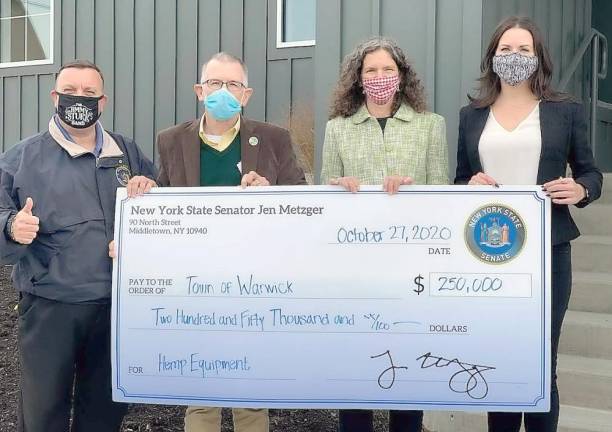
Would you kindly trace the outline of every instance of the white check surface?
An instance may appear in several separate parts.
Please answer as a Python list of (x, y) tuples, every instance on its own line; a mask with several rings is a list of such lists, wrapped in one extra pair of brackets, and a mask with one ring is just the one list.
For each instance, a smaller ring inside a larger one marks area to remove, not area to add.
[[(362, 187), (361, 193), (351, 194), (330, 186), (311, 187), (227, 188), (165, 188), (135, 199), (126, 199), (125, 190), (118, 191), (115, 234), (119, 258), (114, 262), (112, 323), (113, 399), (128, 402), (244, 407), (361, 408), (545, 411), (549, 406), (550, 296), (550, 203), (537, 187), (409, 187), (392, 197), (373, 187)], [(525, 222), (524, 246), (512, 259), (498, 263), (484, 262), (468, 249), (466, 226), (475, 210), (490, 205), (510, 207)]]

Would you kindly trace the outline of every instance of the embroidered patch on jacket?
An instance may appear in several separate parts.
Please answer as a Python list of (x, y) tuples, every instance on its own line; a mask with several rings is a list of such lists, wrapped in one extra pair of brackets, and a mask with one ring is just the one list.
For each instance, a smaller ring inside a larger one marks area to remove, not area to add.
[(120, 165), (116, 167), (116, 172), (115, 170), (117, 180), (123, 187), (127, 186), (128, 182), (131, 177), (131, 173), (129, 167), (125, 165)]

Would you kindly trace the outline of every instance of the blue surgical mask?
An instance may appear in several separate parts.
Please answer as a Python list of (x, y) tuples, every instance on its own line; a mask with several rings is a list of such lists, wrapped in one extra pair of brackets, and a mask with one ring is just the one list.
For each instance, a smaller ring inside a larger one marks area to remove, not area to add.
[(239, 100), (225, 88), (221, 88), (206, 96), (203, 102), (206, 112), (213, 116), (217, 120), (224, 121), (230, 119), (240, 112), (242, 107)]

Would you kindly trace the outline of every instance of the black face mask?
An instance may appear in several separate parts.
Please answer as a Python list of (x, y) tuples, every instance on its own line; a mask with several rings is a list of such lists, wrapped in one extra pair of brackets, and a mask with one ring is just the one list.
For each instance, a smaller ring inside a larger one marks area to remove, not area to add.
[(101, 114), (98, 109), (98, 101), (104, 96), (94, 97), (80, 96), (57, 93), (59, 97), (58, 104), (56, 112), (65, 123), (72, 127), (80, 129), (89, 127), (96, 123)]

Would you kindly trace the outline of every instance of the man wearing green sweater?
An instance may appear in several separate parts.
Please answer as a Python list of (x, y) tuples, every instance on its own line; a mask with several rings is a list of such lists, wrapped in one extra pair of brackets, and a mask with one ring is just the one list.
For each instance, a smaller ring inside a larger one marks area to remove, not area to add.
[[(221, 52), (213, 56), (202, 68), (200, 83), (194, 85), (194, 90), (199, 101), (203, 103), (205, 111), (203, 117), (166, 129), (158, 134), (157, 142), (160, 158), (159, 186), (257, 186), (306, 184), (304, 173), (297, 163), (288, 131), (279, 127), (241, 117), (242, 108), (248, 103), (253, 91), (248, 85), (248, 71), (242, 60), (229, 54)], [(185, 416), (185, 432), (220, 432), (221, 408), (197, 407), (188, 407)], [(269, 428), (268, 412), (264, 409), (233, 409), (235, 432), (267, 432)]]

